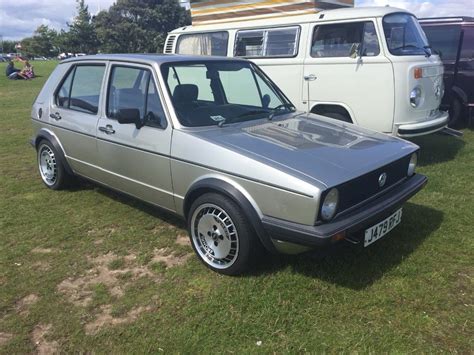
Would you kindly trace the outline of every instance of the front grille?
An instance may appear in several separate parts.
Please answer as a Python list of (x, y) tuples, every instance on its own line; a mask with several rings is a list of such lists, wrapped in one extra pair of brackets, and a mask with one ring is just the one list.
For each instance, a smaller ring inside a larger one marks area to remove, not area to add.
[[(335, 187), (339, 190), (339, 197), (340, 199), (337, 214), (345, 211), (358, 204), (367, 200), (373, 196), (389, 188), (407, 177), (407, 170), (411, 155), (409, 155), (361, 176)], [(386, 181), (383, 187), (379, 187), (379, 178), (382, 173), (386, 173), (387, 175)], [(321, 199), (322, 202), (326, 194), (331, 189), (327, 189)]]
[(169, 54), (173, 53), (173, 48), (174, 42), (176, 38), (176, 36), (175, 35), (172, 35), (168, 36), (165, 46), (164, 51), (165, 54)]

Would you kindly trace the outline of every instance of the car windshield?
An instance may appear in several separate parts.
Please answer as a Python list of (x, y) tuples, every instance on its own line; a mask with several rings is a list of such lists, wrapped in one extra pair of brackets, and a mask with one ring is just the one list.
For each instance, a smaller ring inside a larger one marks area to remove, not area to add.
[(264, 118), (266, 117), (270, 119), (274, 116), (294, 111), (294, 107), (274, 84), (251, 63), (242, 61), (206, 61), (198, 62), (188, 62), (166, 63), (161, 66), (161, 70), (169, 91), (178, 119), (183, 126), (194, 127), (220, 125)]
[(397, 56), (418, 55), (425, 55), (430, 56), (431, 52), (425, 35), (417, 19), (412, 15), (405, 13), (396, 13), (385, 16), (383, 20), (383, 25), (386, 42), (390, 53)]

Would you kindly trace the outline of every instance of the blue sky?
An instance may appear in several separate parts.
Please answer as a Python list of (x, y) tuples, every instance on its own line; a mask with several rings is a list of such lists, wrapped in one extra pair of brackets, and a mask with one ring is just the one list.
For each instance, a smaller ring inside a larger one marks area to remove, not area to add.
[[(11, 39), (15, 40), (30, 36), (39, 25), (44, 24), (56, 29), (66, 28), (66, 22), (71, 22), (75, 12), (75, 0), (0, 0), (0, 35), (3, 35), (3, 39)], [(410, 1), (406, 0), (355, 0), (356, 6), (383, 6), (388, 4), (391, 6), (407, 9), (413, 12), (419, 17), (450, 16), (457, 16), (461, 15), (474, 17), (474, 0), (414, 0)], [(86, 0), (91, 12), (95, 14), (98, 10), (108, 8), (115, 0)]]

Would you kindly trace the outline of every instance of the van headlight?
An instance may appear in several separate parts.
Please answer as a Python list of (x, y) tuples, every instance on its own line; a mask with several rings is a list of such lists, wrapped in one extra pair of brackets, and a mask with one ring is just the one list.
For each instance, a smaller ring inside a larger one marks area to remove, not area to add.
[(337, 210), (339, 199), (339, 193), (337, 189), (336, 188), (332, 188), (327, 194), (324, 199), (321, 206), (321, 218), (326, 221), (327, 221), (331, 220), (334, 216)]
[(418, 87), (416, 87), (411, 91), (410, 96), (410, 102), (411, 106), (415, 108), (418, 107), (421, 101), (422, 92), (420, 88)]
[(412, 176), (415, 172), (415, 171), (417, 164), (417, 153), (413, 153), (411, 156), (410, 161), (408, 167), (407, 175), (410, 176)]

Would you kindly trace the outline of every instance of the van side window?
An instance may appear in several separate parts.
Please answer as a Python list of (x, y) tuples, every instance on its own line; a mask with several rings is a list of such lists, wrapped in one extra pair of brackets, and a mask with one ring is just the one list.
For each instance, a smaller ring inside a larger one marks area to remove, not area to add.
[(99, 100), (103, 77), (105, 70), (105, 65), (76, 65), (69, 73), (67, 77), (62, 83), (61, 87), (58, 89), (55, 100), (57, 106), (90, 114), (97, 114), (98, 110)]
[(466, 63), (469, 67), (474, 69), (474, 60), (473, 62), (474, 56), (474, 27), (467, 27), (467, 25), (464, 29), (463, 46), (461, 52), (461, 60), (466, 62)]
[(166, 128), (166, 120), (161, 101), (155, 86), (153, 78), (150, 71), (146, 69), (122, 66), (112, 66), (109, 82), (106, 110), (107, 117), (114, 119), (117, 118), (119, 111), (125, 109), (138, 109), (141, 119), (146, 121), (144, 125), (161, 128)]
[(365, 22), (343, 23), (316, 26), (313, 33), (311, 52), (311, 57), (349, 57), (354, 54), (355, 50), (363, 56), (377, 56), (380, 52), (379, 43), (374, 24), (370, 21)]
[(293, 27), (256, 30), (243, 30), (237, 32), (234, 52), (234, 56), (251, 57), (292, 57), (297, 54), (299, 34), (299, 26)]
[(180, 54), (195, 55), (204, 55), (227, 56), (228, 36), (228, 32), (214, 32), (212, 33), (184, 34), (179, 36), (176, 48), (176, 53)]

